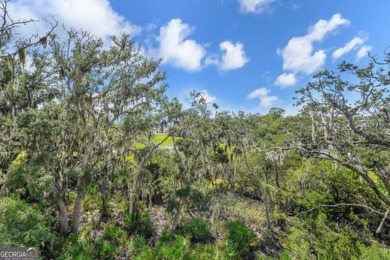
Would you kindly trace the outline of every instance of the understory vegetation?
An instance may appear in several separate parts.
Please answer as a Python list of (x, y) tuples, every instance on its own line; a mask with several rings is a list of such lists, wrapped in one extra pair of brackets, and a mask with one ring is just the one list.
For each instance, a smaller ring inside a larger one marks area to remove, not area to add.
[(265, 115), (220, 111), (217, 104), (209, 104), (202, 93), (193, 92), (188, 107), (165, 96), (166, 76), (159, 68), (160, 61), (147, 58), (127, 34), (108, 39), (98, 39), (87, 32), (68, 29), (62, 33), (54, 20), (47, 34), (25, 39), (18, 38), (18, 29), (30, 21), (12, 21), (7, 14), (7, 1), (0, 0), (0, 101), (0, 247), (36, 246), (44, 259), (379, 259), (390, 259), (390, 52), (379, 57), (373, 56), (365, 68), (344, 62), (339, 65), (339, 72), (321, 71), (296, 94), (296, 103), (301, 109), (297, 115), (287, 116), (282, 108), (273, 108)]

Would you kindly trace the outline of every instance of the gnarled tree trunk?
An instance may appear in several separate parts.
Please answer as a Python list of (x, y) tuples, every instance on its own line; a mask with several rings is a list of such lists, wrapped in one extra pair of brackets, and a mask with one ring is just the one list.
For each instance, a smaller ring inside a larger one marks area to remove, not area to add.
[(64, 198), (57, 197), (56, 199), (56, 203), (59, 211), (58, 216), (58, 220), (60, 228), (60, 233), (65, 236), (66, 235), (68, 234), (69, 230), (69, 225), (68, 221), (67, 208), (64, 200), (62, 199)]
[(86, 188), (86, 186), (85, 181), (81, 180), (79, 185), (79, 189), (78, 189), (76, 198), (74, 203), (74, 207), (72, 220), (71, 227), (71, 233), (78, 233), (80, 226), (81, 217), (83, 212), (83, 201)]

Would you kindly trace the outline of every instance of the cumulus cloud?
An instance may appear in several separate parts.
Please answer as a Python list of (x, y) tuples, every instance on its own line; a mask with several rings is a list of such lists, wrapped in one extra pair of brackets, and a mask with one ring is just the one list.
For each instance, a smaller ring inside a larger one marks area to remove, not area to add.
[(276, 96), (270, 96), (269, 94), (270, 90), (266, 88), (260, 88), (252, 91), (248, 96), (249, 99), (257, 99), (257, 97), (260, 101), (260, 106), (264, 107), (268, 107), (272, 106), (275, 102), (279, 100), (280, 99)]
[(340, 26), (346, 26), (350, 24), (350, 22), (339, 14), (335, 14), (328, 20), (320, 20), (308, 29), (308, 33), (306, 35), (298, 37), (293, 37), (283, 49), (277, 49), (278, 54), (282, 56), (283, 62), (283, 68), (286, 72), (278, 76), (274, 84), (282, 87), (286, 87), (294, 85), (297, 83), (297, 79), (296, 75), (300, 73), (310, 74), (318, 70), (325, 62), (327, 56), (324, 50), (314, 50), (314, 42), (319, 42), (324, 39), (324, 37), (333, 32)]
[(326, 57), (325, 50), (320, 50), (313, 53), (313, 45), (311, 41), (304, 37), (295, 37), (289, 41), (288, 45), (280, 52), (283, 58), (283, 69), (297, 73), (303, 72), (304, 73), (309, 74), (315, 71), (324, 64)]
[(274, 84), (283, 88), (295, 85), (297, 82), (297, 80), (296, 76), (292, 73), (284, 73), (280, 75), (279, 75), (274, 83)]
[(223, 41), (219, 46), (219, 47), (223, 53), (222, 55), (215, 54), (207, 56), (205, 63), (207, 65), (216, 65), (219, 70), (224, 71), (233, 70), (241, 68), (250, 60), (246, 56), (243, 44), (239, 42), (235, 43), (228, 41)]
[(149, 48), (146, 52), (151, 56), (163, 58), (163, 63), (171, 65), (178, 68), (184, 69), (191, 72), (198, 71), (209, 65), (215, 66), (222, 71), (226, 71), (238, 69), (244, 66), (249, 60), (246, 56), (243, 43), (238, 42), (234, 43), (230, 41), (222, 41), (219, 46), (221, 53), (208, 54), (204, 45), (198, 43), (194, 40), (188, 38), (194, 30), (180, 19), (172, 19), (168, 24), (160, 28), (160, 33), (158, 38), (159, 46), (157, 49)]
[(240, 10), (241, 12), (248, 13), (253, 13), (257, 14), (263, 12), (265, 7), (275, 1), (276, 0), (239, 0)]
[(309, 28), (309, 32), (305, 36), (292, 38), (284, 49), (277, 51), (283, 56), (283, 69), (295, 73), (303, 73), (310, 74), (317, 70), (324, 64), (326, 57), (325, 51), (323, 50), (314, 51), (313, 43), (320, 41), (328, 34), (334, 31), (338, 27), (344, 25), (348, 25), (349, 21), (344, 18), (339, 14), (334, 14), (329, 21), (324, 20), (320, 20), (313, 26)]
[[(48, 19), (52, 16), (61, 23), (63, 23), (68, 27), (72, 27), (89, 31), (94, 35), (100, 37), (105, 37), (119, 34), (125, 32), (133, 36), (139, 33), (141, 29), (140, 27), (130, 23), (127, 19), (113, 10), (108, 0), (38, 0), (34, 1), (28, 0), (16, 0), (9, 2), (10, 12), (14, 17), (16, 19), (33, 19), (37, 20)], [(33, 31), (30, 29), (29, 33), (32, 34), (42, 32), (46, 30), (48, 25), (43, 23), (35, 23)]]
[(329, 33), (333, 31), (338, 27), (342, 25), (349, 25), (350, 23), (347, 19), (343, 18), (340, 14), (336, 14), (331, 17), (331, 19), (327, 21), (322, 19), (318, 21), (315, 25), (309, 28), (309, 33), (305, 36), (308, 40), (313, 41), (320, 41)]
[(209, 55), (206, 59), (205, 64), (208, 65), (215, 65), (219, 70), (224, 71), (233, 70), (241, 68), (246, 64), (249, 60), (246, 55), (243, 44), (239, 42), (235, 43), (229, 41), (225, 41), (220, 43), (220, 48), (223, 53), (222, 55), (216, 54)]
[(225, 52), (223, 53), (221, 61), (219, 65), (220, 69), (224, 71), (237, 69), (243, 67), (248, 61), (248, 60), (245, 53), (243, 44), (239, 42), (235, 44), (229, 41), (225, 41), (220, 44), (220, 49)]
[(358, 50), (357, 54), (357, 58), (358, 60), (368, 55), (368, 53), (372, 50), (372, 46), (366, 45), (364, 45)]
[(206, 56), (206, 51), (203, 46), (199, 44), (195, 41), (187, 38), (194, 30), (187, 24), (183, 23), (181, 19), (172, 19), (168, 24), (160, 29), (160, 34), (158, 40), (160, 44), (159, 49), (159, 56), (163, 58), (163, 63), (168, 63), (178, 68), (182, 68), (188, 71), (199, 71), (202, 67), (202, 59)]
[(340, 48), (339, 48), (332, 53), (332, 58), (335, 60), (346, 54), (362, 45), (366, 40), (365, 38), (359, 37), (354, 37), (352, 40), (347, 43), (346, 44), (346, 45)]

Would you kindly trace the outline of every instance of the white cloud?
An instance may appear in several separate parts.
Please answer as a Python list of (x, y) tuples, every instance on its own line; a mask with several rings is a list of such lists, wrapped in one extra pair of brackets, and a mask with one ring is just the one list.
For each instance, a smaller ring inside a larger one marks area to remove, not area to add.
[(288, 44), (281, 52), (283, 59), (283, 69), (297, 73), (303, 72), (304, 73), (309, 74), (315, 71), (324, 64), (326, 57), (325, 50), (320, 50), (313, 53), (313, 46), (311, 41), (304, 37), (295, 37), (290, 40)]
[[(29, 19), (31, 18), (36, 20), (47, 19), (52, 16), (61, 23), (63, 23), (68, 27), (72, 27), (89, 31), (94, 35), (100, 37), (105, 37), (119, 34), (125, 32), (133, 36), (140, 32), (141, 28), (132, 24), (122, 16), (113, 10), (108, 0), (37, 0), (33, 1), (29, 0), (16, 0), (9, 2), (10, 13), (14, 16), (15, 19)], [(29, 31), (23, 32), (26, 33), (33, 34), (45, 31), (48, 25), (43, 23), (34, 23), (33, 28), (29, 28)]]
[(194, 30), (187, 24), (183, 23), (181, 19), (172, 19), (167, 25), (160, 28), (160, 34), (157, 40), (159, 41), (159, 46), (157, 49), (149, 48), (146, 52), (150, 56), (163, 58), (163, 63), (170, 64), (178, 68), (181, 68), (191, 72), (200, 70), (209, 65), (215, 66), (222, 71), (234, 70), (243, 67), (249, 60), (246, 56), (243, 43), (238, 42), (234, 43), (230, 41), (222, 41), (219, 46), (222, 53), (208, 55), (204, 45), (199, 44), (194, 40), (187, 38)]
[(239, 0), (240, 10), (245, 13), (255, 13), (257, 14), (263, 12), (265, 7), (275, 1), (276, 0)]
[(314, 51), (313, 43), (320, 41), (328, 34), (334, 31), (338, 27), (344, 25), (348, 25), (349, 21), (344, 18), (339, 14), (334, 14), (329, 21), (324, 20), (320, 20), (313, 26), (309, 28), (308, 34), (301, 37), (292, 37), (285, 48), (277, 52), (283, 56), (283, 70), (290, 71), (295, 74), (300, 73), (310, 74), (316, 71), (324, 64), (326, 57), (325, 51), (323, 50)]
[(220, 69), (224, 71), (237, 69), (242, 67), (248, 62), (248, 58), (247, 58), (245, 53), (243, 44), (239, 42), (235, 44), (229, 41), (225, 41), (220, 44), (220, 47), (223, 52), (224, 51), (221, 61), (219, 65)]
[(199, 71), (202, 67), (202, 60), (205, 56), (206, 52), (203, 46), (199, 44), (194, 40), (186, 39), (192, 32), (192, 28), (189, 27), (189, 25), (182, 22), (181, 19), (172, 19), (168, 24), (160, 29), (160, 35), (158, 39), (160, 43), (159, 52), (159, 56), (163, 58), (163, 63), (168, 63), (178, 68), (182, 68), (189, 71)]
[(297, 82), (297, 80), (296, 76), (292, 73), (284, 73), (280, 75), (279, 75), (274, 83), (274, 84), (283, 88), (295, 85)]
[(258, 88), (260, 89), (256, 89), (249, 94), (248, 97), (250, 99), (254, 99), (258, 98), (260, 101), (260, 106), (264, 107), (268, 107), (272, 106), (275, 102), (279, 100), (280, 99), (276, 96), (270, 96), (269, 93), (271, 91), (265, 88)]
[(235, 43), (229, 41), (225, 41), (220, 43), (220, 49), (224, 52), (222, 55), (214, 54), (210, 55), (206, 58), (205, 65), (215, 65), (219, 70), (224, 71), (233, 70), (241, 68), (250, 60), (246, 56), (243, 44), (239, 42)]
[(309, 32), (305, 37), (312, 41), (321, 41), (326, 35), (327, 34), (333, 31), (338, 27), (342, 25), (349, 25), (350, 23), (347, 19), (343, 18), (340, 14), (334, 14), (329, 21), (323, 20), (322, 19), (318, 21), (315, 25), (309, 28)]
[(253, 99), (265, 96), (268, 94), (269, 90), (268, 90), (265, 88), (258, 88), (260, 89), (256, 89), (251, 92), (248, 96), (249, 99)]
[(363, 45), (359, 50), (357, 53), (357, 58), (358, 60), (368, 55), (368, 53), (372, 50), (372, 46), (367, 45)]
[(202, 90), (201, 92), (200, 90), (200, 95), (198, 99), (198, 100), (201, 99), (205, 99), (203, 100), (207, 103), (205, 104), (211, 104), (216, 102), (217, 98), (213, 96), (210, 95), (206, 90)]
[(362, 45), (366, 40), (366, 39), (359, 37), (354, 37), (352, 40), (347, 43), (346, 44), (346, 45), (340, 48), (339, 48), (332, 53), (332, 58), (335, 60), (355, 49)]

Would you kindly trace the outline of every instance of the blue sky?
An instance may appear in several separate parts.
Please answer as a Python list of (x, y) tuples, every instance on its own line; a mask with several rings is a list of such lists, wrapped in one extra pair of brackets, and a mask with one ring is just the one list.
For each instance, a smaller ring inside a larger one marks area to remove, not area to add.
[(335, 69), (337, 64), (344, 60), (360, 64), (368, 62), (367, 51), (380, 56), (390, 44), (390, 1), (386, 0), (243, 0), (48, 0), (12, 0), (11, 6), (13, 13), (20, 17), (29, 17), (39, 19), (53, 14), (59, 21), (71, 26), (88, 29), (97, 36), (106, 37), (125, 31), (131, 33), (148, 57), (163, 58), (161, 68), (167, 72), (169, 87), (167, 95), (185, 100), (186, 95), (192, 90), (203, 91), (210, 102), (216, 102), (223, 109), (237, 111), (242, 110), (252, 113), (266, 113), (271, 106), (284, 107), (288, 113), (294, 113), (293, 101), (294, 91), (305, 84), (315, 72), (322, 68)]

